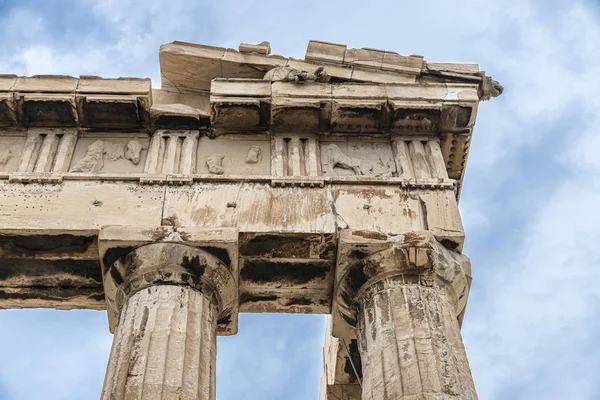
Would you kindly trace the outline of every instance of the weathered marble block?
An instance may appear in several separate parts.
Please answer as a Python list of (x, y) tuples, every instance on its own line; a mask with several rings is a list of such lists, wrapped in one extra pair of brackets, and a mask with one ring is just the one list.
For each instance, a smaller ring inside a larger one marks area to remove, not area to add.
[(199, 142), (197, 156), (196, 169), (196, 173), (201, 174), (226, 175), (270, 175), (271, 153), (270, 137), (263, 135), (225, 135), (212, 139), (206, 136), (202, 137)]
[(148, 152), (149, 140), (148, 135), (124, 135), (96, 133), (90, 133), (81, 135), (77, 142), (69, 170), (69, 172), (78, 173), (143, 173), (145, 161)]

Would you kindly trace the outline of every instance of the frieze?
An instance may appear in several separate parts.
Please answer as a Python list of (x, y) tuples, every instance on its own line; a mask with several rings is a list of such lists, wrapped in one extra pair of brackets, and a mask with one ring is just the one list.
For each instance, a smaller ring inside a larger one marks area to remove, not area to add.
[(323, 187), (327, 182), (341, 184), (391, 185), (431, 190), (455, 190), (456, 186), (446, 171), (447, 167), (443, 151), (450, 151), (435, 139), (425, 136), (359, 137), (331, 136), (326, 138), (317, 134), (302, 133), (242, 134), (228, 134), (212, 137), (199, 130), (158, 130), (151, 136), (142, 133), (80, 132), (76, 129), (46, 128), (33, 128), (26, 131), (0, 131), (0, 178), (9, 178), (14, 182), (34, 182), (59, 184), (64, 180), (130, 180), (152, 185), (188, 185), (196, 181), (235, 182), (241, 179), (258, 182), (270, 182), (274, 186)]

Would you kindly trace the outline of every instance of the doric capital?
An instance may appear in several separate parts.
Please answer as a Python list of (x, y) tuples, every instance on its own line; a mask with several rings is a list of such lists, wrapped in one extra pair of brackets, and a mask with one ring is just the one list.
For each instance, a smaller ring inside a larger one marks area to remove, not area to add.
[(342, 231), (340, 239), (333, 303), (333, 335), (337, 337), (355, 338), (356, 314), (358, 302), (367, 289), (387, 278), (395, 276), (402, 276), (402, 281), (407, 284), (440, 285), (446, 286), (455, 299), (457, 317), (459, 317), (465, 308), (471, 281), (471, 266), (468, 257), (441, 244), (431, 232), (427, 231), (412, 232), (391, 236), (376, 232), (356, 231)]
[(237, 231), (230, 229), (211, 230), (194, 228), (159, 227), (147, 228), (114, 226), (102, 228), (99, 237), (99, 244), (105, 293), (110, 329), (114, 331), (122, 308), (129, 298), (142, 289), (158, 285), (174, 285), (191, 287), (201, 292), (216, 305), (219, 314), (218, 333), (222, 335), (236, 334), (237, 330), (238, 296), (237, 265)]

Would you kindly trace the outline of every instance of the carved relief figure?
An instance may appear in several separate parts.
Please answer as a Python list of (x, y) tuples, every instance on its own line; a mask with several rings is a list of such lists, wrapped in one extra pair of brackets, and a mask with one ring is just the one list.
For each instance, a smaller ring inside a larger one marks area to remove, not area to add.
[(222, 154), (212, 154), (207, 158), (206, 163), (208, 169), (211, 174), (216, 174), (220, 175), (224, 173), (225, 161), (226, 156)]
[(134, 165), (138, 165), (140, 161), (141, 153), (143, 149), (142, 143), (135, 139), (129, 141), (125, 147), (125, 151), (124, 158), (130, 160)]
[(379, 177), (392, 175), (393, 170), (390, 166), (385, 164), (381, 159), (374, 161), (351, 157), (343, 153), (337, 144), (329, 144), (325, 149), (322, 160), (324, 173), (335, 175), (339, 175), (335, 169), (339, 168), (351, 171), (356, 175), (371, 176)]
[(262, 160), (262, 156), (260, 148), (257, 146), (251, 146), (251, 147), (245, 159), (245, 163), (250, 164), (256, 164), (261, 162)]
[(322, 66), (317, 67), (314, 72), (301, 71), (288, 66), (281, 66), (270, 70), (266, 73), (263, 79), (273, 82), (277, 82), (278, 81), (283, 82), (304, 83), (308, 81), (314, 81), (324, 83), (328, 83), (331, 77), (324, 69)]
[(129, 141), (126, 145), (119, 143), (115, 143), (98, 140), (94, 142), (87, 148), (85, 156), (80, 160), (71, 168), (71, 172), (77, 172), (94, 173), (103, 170), (105, 159), (109, 161), (115, 161), (121, 159), (126, 159), (131, 161), (134, 165), (138, 165), (140, 161), (142, 151), (144, 147), (138, 140), (134, 139)]
[(2, 149), (0, 149), (0, 168), (1, 168), (5, 167), (8, 163), (8, 162), (13, 156), (11, 151), (9, 150), (11, 149), (4, 148)]

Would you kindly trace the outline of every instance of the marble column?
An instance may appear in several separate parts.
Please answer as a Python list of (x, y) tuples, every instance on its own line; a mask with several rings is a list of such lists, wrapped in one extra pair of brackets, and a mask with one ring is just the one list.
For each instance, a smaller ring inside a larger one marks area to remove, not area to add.
[(430, 232), (422, 231), (389, 237), (370, 235), (361, 232), (346, 234), (340, 244), (341, 250), (340, 278), (337, 285), (333, 318), (333, 333), (339, 337), (353, 334), (357, 336), (362, 368), (362, 400), (398, 400), (447, 399), (476, 400), (477, 396), (460, 332), (458, 317), (464, 309), (470, 283), (470, 261), (456, 249), (444, 247)]
[(211, 300), (195, 289), (170, 285), (160, 285), (141, 290), (132, 296), (123, 307), (114, 339), (106, 375), (102, 399), (192, 399), (211, 400), (215, 399), (216, 333), (216, 307)]
[(217, 326), (223, 308), (222, 298), (229, 296), (222, 291), (232, 289), (225, 284), (229, 275), (229, 269), (217, 257), (203, 250), (182, 244), (158, 243), (140, 247), (118, 257), (107, 270), (105, 276), (105, 286), (108, 291), (107, 299), (111, 299), (111, 305), (117, 307), (119, 314), (101, 398), (103, 400), (215, 400), (216, 384), (216, 348)]
[(455, 304), (444, 284), (423, 282), (416, 276), (398, 275), (384, 278), (364, 288), (359, 298), (358, 329), (357, 334), (363, 369), (363, 385), (362, 400), (456, 399), (473, 400), (477, 398), (455, 312)]

